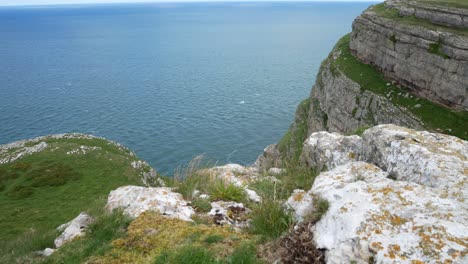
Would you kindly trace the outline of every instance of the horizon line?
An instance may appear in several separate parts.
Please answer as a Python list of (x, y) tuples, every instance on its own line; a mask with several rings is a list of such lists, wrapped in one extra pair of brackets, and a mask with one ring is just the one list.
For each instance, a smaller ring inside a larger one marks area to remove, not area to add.
[(51, 6), (76, 5), (95, 5), (118, 4), (143, 4), (158, 3), (162, 4), (181, 3), (265, 3), (274, 2), (278, 3), (285, 2), (292, 3), (297, 2), (336, 3), (354, 3), (361, 2), (359, 3), (372, 2), (382, 2), (385, 0), (290, 0), (226, 0), (163, 0), (144, 0), (138, 1), (124, 0), (122, 1), (116, 0), (112, 1), (106, 2), (83, 2), (61, 3), (20, 3), (10, 3), (2, 4), (0, 1), (0, 7), (28, 7)]

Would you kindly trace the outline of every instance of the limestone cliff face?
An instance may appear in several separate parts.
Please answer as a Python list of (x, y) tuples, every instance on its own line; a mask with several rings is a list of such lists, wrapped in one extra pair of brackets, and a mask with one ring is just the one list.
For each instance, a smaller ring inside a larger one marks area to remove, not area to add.
[(354, 21), (352, 33), (342, 38), (322, 64), (309, 98), (298, 107), (295, 119), (288, 132), (278, 144), (267, 148), (256, 162), (257, 168), (266, 169), (274, 165), (279, 166), (283, 160), (298, 162), (304, 140), (314, 132), (321, 131), (338, 132), (342, 134), (352, 134), (369, 127), (380, 124), (394, 124), (418, 130), (426, 130), (453, 135), (463, 139), (468, 139), (468, 103), (467, 99), (468, 83), (468, 31), (467, 23), (468, 5), (451, 4), (441, 5), (441, 1), (422, 0), (412, 1), (389, 0), (385, 3), (372, 6)]
[[(388, 77), (409, 88), (416, 94), (453, 108), (468, 109), (467, 91), (468, 90), (468, 10), (452, 8), (454, 9), (435, 8), (431, 6), (423, 5), (417, 2), (393, 0), (386, 3), (387, 7), (377, 7), (371, 8), (366, 11), (354, 21), (350, 44), (351, 52), (362, 61), (376, 66)], [(448, 26), (440, 26), (436, 24), (443, 24)]]
[(363, 89), (360, 85), (349, 78), (344, 74), (335, 69), (335, 75), (331, 70), (331, 63), (326, 63), (320, 72), (317, 78), (318, 80), (311, 93), (311, 97), (310, 108), (308, 117), (309, 129), (309, 134), (318, 131), (327, 131), (348, 134), (353, 132), (360, 127), (368, 127), (378, 124), (392, 123), (407, 127), (422, 129), (424, 124), (414, 115), (403, 108), (397, 107), (386, 97)]

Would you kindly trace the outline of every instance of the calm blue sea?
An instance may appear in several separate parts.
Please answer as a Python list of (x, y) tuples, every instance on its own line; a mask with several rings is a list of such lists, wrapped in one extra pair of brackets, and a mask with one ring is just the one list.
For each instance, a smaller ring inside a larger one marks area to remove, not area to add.
[(141, 4), (0, 8), (0, 144), (53, 133), (78, 132), (102, 136), (119, 142), (129, 147), (161, 172), (171, 174), (176, 167), (201, 154), (221, 164), (230, 162), (251, 164), (267, 145), (277, 142), (285, 132), (292, 121), (295, 109), (299, 102), (308, 96), (321, 62), (328, 54), (337, 40), (351, 30), (351, 22), (371, 3), (186, 3), (182, 4)]

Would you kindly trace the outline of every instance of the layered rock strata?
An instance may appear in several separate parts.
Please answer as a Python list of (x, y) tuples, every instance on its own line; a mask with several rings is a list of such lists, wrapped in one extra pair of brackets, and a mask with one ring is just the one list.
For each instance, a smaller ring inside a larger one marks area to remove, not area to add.
[[(456, 29), (451, 27), (437, 26), (431, 22), (453, 26), (465, 27), (468, 22), (467, 9), (456, 9), (450, 16), (447, 10), (420, 4), (415, 1), (388, 1), (386, 7), (380, 6), (371, 7), (354, 21), (350, 44), (350, 48), (353, 54), (362, 61), (376, 66), (388, 77), (398, 82), (420, 96), (457, 109), (464, 110), (468, 109), (467, 93), (468, 89), (468, 31), (464, 29)], [(460, 10), (460, 14), (455, 13)]]

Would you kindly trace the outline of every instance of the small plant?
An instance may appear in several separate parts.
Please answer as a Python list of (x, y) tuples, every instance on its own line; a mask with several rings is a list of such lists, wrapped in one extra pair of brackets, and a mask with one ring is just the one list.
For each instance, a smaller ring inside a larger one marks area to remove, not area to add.
[(218, 243), (224, 240), (224, 238), (222, 236), (218, 235), (214, 234), (216, 235), (210, 235), (204, 239), (204, 242), (208, 244), (213, 244)]
[(429, 51), (430, 53), (438, 55), (444, 58), (445, 59), (450, 59), (450, 57), (442, 51), (442, 46), (440, 42), (436, 42), (438, 43), (433, 43), (429, 45)]
[(226, 201), (245, 202), (246, 198), (246, 194), (244, 189), (232, 183), (228, 183), (220, 179), (216, 179), (209, 185), (209, 189), (208, 191), (212, 200), (222, 200)]
[(348, 135), (355, 135), (362, 136), (362, 135), (366, 130), (370, 128), (369, 126), (361, 126), (363, 127), (358, 127), (355, 131)]
[(26, 198), (32, 195), (34, 191), (34, 189), (30, 186), (21, 185), (17, 185), (12, 188), (7, 192), (7, 196), (12, 199), (21, 199)]
[(214, 264), (218, 262), (212, 252), (204, 248), (197, 246), (188, 245), (176, 250), (168, 252), (165, 252), (158, 257), (154, 262), (154, 264)]
[(228, 263), (237, 264), (257, 264), (261, 263), (257, 258), (255, 245), (251, 243), (245, 243), (236, 248), (232, 255), (228, 258), (226, 262)]
[(212, 207), (210, 201), (207, 199), (206, 199), (198, 197), (194, 199), (193, 199), (191, 203), (192, 207), (199, 212), (208, 212), (210, 211)]
[(315, 198), (314, 201), (314, 210), (306, 217), (305, 221), (311, 222), (315, 222), (319, 221), (322, 217), (324, 215), (325, 215), (329, 208), (329, 203), (326, 199), (320, 198)]
[(353, 181), (356, 182), (361, 181), (365, 181), (365, 179), (364, 175), (360, 174), (359, 174), (355, 176), (354, 175)]
[(262, 236), (265, 238), (274, 239), (282, 235), (286, 231), (290, 228), (293, 223), (293, 216), (291, 212), (285, 209), (280, 201), (270, 200), (272, 199), (263, 200), (263, 201), (254, 207), (251, 215), (252, 219), (251, 226), (251, 232)]
[(395, 44), (397, 41), (396, 37), (394, 34), (389, 38), (390, 40), (391, 41)]

